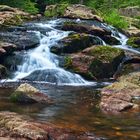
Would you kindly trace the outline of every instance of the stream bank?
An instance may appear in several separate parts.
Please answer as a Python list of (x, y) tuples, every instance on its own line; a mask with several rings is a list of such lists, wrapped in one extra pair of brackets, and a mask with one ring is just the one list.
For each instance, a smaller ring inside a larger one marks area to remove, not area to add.
[[(113, 74), (115, 78), (130, 72), (139, 71), (139, 67), (134, 66), (135, 64), (133, 60), (137, 60), (139, 66), (139, 50), (131, 47), (126, 44), (128, 38), (119, 32), (114, 28), (98, 20), (89, 20), (60, 18), (58, 19), (43, 19), (30, 22), (26, 22), (22, 25), (3, 28), (0, 33), (0, 37), (3, 42), (7, 42), (11, 44), (2, 43), (0, 51), (1, 52), (0, 57), (1, 64), (7, 67), (2, 67), (7, 74), (2, 77), (0, 92), (1, 102), (0, 111), (9, 111), (19, 113), (17, 114), (9, 113), (14, 119), (17, 115), (17, 120), (21, 120), (18, 114), (30, 116), (36, 124), (38, 121), (45, 122), (49, 122), (57, 126), (57, 131), (60, 130), (60, 139), (65, 139), (67, 134), (71, 133), (70, 137), (67, 138), (79, 139), (84, 137), (86, 139), (139, 139), (139, 110), (132, 113), (128, 112), (124, 109), (122, 109), (117, 112), (117, 116), (113, 112), (102, 112), (100, 106), (101, 93), (100, 92), (103, 87), (109, 84), (103, 81), (112, 81)], [(23, 83), (29, 83), (34, 86), (47, 96), (54, 100), (54, 104), (42, 106), (37, 104), (31, 105), (25, 105), (12, 103), (9, 99), (12, 92)], [(58, 133), (51, 136), (57, 139), (59, 138)], [(66, 128), (65, 134), (59, 128)], [(7, 130), (13, 131), (8, 124)], [(18, 137), (22, 135), (18, 130)], [(83, 135), (79, 135), (79, 132), (85, 133)], [(125, 98), (125, 92), (121, 95)], [(56, 130), (54, 126), (51, 130)], [(47, 135), (50, 130), (46, 130)], [(5, 124), (1, 123), (0, 127)], [(119, 101), (117, 105), (121, 105)], [(26, 134), (25, 138), (29, 137)], [(10, 90), (9, 86), (12, 87)]]

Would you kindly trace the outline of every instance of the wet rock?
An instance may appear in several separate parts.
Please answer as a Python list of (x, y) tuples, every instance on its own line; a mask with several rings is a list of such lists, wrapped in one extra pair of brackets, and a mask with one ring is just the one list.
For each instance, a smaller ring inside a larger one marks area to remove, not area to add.
[(12, 94), (10, 98), (11, 100), (12, 101), (18, 103), (23, 103), (30, 104), (35, 103), (48, 104), (52, 103), (52, 100), (49, 99), (48, 96), (42, 93), (37, 89), (30, 85), (25, 83), (26, 84), (21, 84)]
[(56, 5), (50, 5), (46, 7), (45, 16), (50, 17), (56, 16), (61, 17), (71, 18), (80, 19), (96, 20), (97, 20), (101, 22), (103, 21), (102, 18), (97, 15), (97, 11), (96, 13), (95, 10), (91, 9), (90, 8), (85, 6), (85, 5), (76, 4), (74, 5), (70, 5), (70, 6), (66, 4), (58, 4)]
[(0, 40), (0, 58), (2, 56), (11, 54), (12, 52), (16, 50), (17, 46), (14, 44), (6, 42), (1, 42)]
[(94, 26), (90, 26), (81, 24), (75, 24), (70, 22), (66, 22), (66, 24), (65, 22), (62, 28), (62, 30), (69, 31), (74, 31), (80, 33), (85, 33), (90, 34), (101, 37), (107, 35), (111, 35), (111, 31), (98, 27)]
[(112, 112), (120, 112), (124, 111), (135, 110), (137, 108), (138, 108), (137, 111), (139, 110), (139, 104), (135, 103), (135, 97), (140, 97), (140, 84), (139, 82), (140, 74), (139, 72), (136, 72), (120, 77), (118, 82), (116, 82), (108, 86), (103, 89), (102, 88), (102, 93), (100, 106), (103, 111)]
[(17, 46), (16, 50), (19, 50), (30, 49), (35, 47), (40, 43), (40, 39), (38, 35), (34, 32), (28, 32), (24, 31), (26, 32), (18, 31), (10, 31), (12, 32), (7, 31), (5, 32), (0, 32), (0, 37), (2, 41), (12, 43), (16, 45)]
[(101, 40), (97, 37), (92, 36), (87, 34), (81, 33), (83, 34), (76, 33), (78, 34), (74, 34), (70, 35), (67, 37), (63, 39), (58, 42), (59, 46), (57, 46), (51, 47), (51, 52), (58, 54), (65, 53), (73, 53), (81, 51), (84, 49), (89, 47), (93, 45), (101, 45), (103, 44), (102, 40)]
[(4, 66), (0, 64), (0, 79), (5, 78), (6, 78), (6, 77), (8, 74), (7, 68)]
[(140, 37), (132, 37), (128, 39), (127, 43), (128, 45), (133, 47), (134, 48), (140, 48)]
[(35, 16), (31, 15), (28, 13), (22, 11), (16, 8), (14, 8), (4, 5), (0, 5), (0, 26), (2, 25), (6, 26), (4, 25), (16, 25), (20, 24), (25, 20), (30, 19), (32, 19), (37, 18)]
[(11, 139), (18, 139), (22, 140), (26, 139), (35, 140), (52, 140), (50, 139), (59, 140), (98, 140), (96, 139), (100, 140), (101, 139), (96, 137), (92, 134), (88, 135), (87, 133), (76, 131), (66, 128), (61, 128), (50, 123), (41, 123), (34, 120), (26, 116), (22, 116), (12, 112), (0, 112), (0, 131), (2, 128), (3, 133), (1, 133), (1, 137), (7, 138), (8, 137)]
[(110, 45), (116, 45), (120, 44), (120, 41), (115, 38), (111, 36), (111, 31), (109, 30), (105, 30), (107, 29), (95, 26), (91, 26), (82, 24), (76, 24), (71, 22), (67, 22), (63, 24), (62, 29), (62, 30), (69, 31), (74, 31), (80, 33), (84, 33), (89, 34), (100, 37), (105, 42)]
[(70, 83), (74, 81), (76, 83), (82, 82), (80, 78), (76, 76), (77, 75), (69, 72), (64, 71), (66, 70), (61, 69), (53, 68), (55, 69), (51, 69), (37, 70), (33, 71), (32, 73), (22, 79), (22, 80), (35, 81), (43, 81), (56, 84), (57, 86), (57, 84), (68, 83), (66, 84)]
[(107, 46), (94, 46), (89, 48), (88, 48), (84, 50), (80, 53), (69, 55), (65, 60), (65, 68), (69, 69), (70, 70), (82, 75), (83, 76), (87, 79), (102, 79), (112, 77), (116, 70), (118, 66), (122, 60), (125, 55), (124, 56), (124, 51), (120, 49), (114, 48)]

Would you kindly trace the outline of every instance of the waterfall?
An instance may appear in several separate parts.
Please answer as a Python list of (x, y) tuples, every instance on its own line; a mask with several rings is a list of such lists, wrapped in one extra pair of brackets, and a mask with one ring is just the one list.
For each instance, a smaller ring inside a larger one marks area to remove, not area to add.
[(24, 60), (22, 64), (18, 66), (18, 69), (16, 73), (15, 74), (14, 80), (23, 79), (37, 81), (42, 81), (60, 84), (89, 84), (89, 82), (85, 81), (82, 77), (77, 74), (72, 73), (65, 70), (59, 67), (58, 64), (59, 63), (57, 58), (55, 54), (51, 53), (50, 50), (51, 46), (57, 45), (57, 42), (63, 38), (68, 36), (70, 32), (69, 32), (58, 30), (54, 28), (58, 20), (54, 20), (53, 21), (49, 21), (49, 22), (44, 24), (42, 23), (34, 23), (35, 25), (43, 28), (47, 28), (51, 29), (41, 38), (41, 33), (37, 32), (36, 33), (40, 39), (40, 45), (36, 48), (32, 50), (26, 52), (24, 56)]

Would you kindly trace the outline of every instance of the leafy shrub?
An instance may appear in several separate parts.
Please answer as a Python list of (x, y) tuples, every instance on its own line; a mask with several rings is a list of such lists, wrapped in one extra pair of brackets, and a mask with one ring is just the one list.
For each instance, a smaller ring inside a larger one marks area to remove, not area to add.
[(116, 10), (112, 10), (110, 11), (103, 14), (103, 15), (105, 22), (106, 22), (114, 26), (115, 27), (119, 28), (123, 28), (126, 29), (129, 25), (127, 21), (122, 17), (120, 16)]

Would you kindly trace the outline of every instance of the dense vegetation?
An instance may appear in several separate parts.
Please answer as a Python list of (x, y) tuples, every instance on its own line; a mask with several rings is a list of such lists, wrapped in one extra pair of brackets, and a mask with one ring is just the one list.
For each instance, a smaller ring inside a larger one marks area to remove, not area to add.
[(36, 14), (37, 12), (41, 12), (43, 13), (42, 7), (46, 8), (44, 7), (47, 5), (54, 4), (58, 3), (57, 4), (63, 3), (70, 4), (75, 4), (77, 3), (84, 4), (90, 7), (95, 9), (99, 12), (102, 17), (104, 17), (105, 21), (119, 28), (126, 28), (128, 27), (128, 23), (120, 16), (117, 10), (118, 9), (122, 7), (133, 6), (140, 5), (140, 0), (0, 0), (0, 4), (5, 4), (10, 6), (17, 7), (23, 9), (28, 12)]

